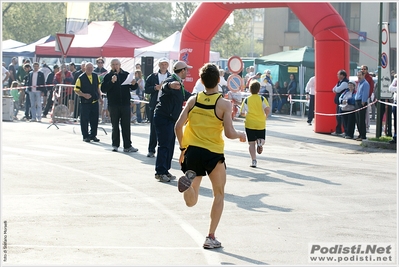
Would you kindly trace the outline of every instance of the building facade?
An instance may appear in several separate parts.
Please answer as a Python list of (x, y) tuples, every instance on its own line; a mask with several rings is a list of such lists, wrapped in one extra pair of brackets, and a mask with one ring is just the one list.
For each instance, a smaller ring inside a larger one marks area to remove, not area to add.
[[(379, 29), (380, 3), (359, 2), (353, 3), (334, 3), (333, 1), (332, 5), (341, 16), (347, 25), (350, 42), (350, 61), (356, 62), (359, 65), (367, 65), (370, 71), (375, 71), (378, 69)], [(267, 55), (283, 51), (299, 48), (305, 46), (314, 47), (314, 38), (292, 11), (288, 8), (266, 8), (264, 11), (263, 21), (258, 18), (254, 23), (254, 38), (258, 40), (263, 38), (263, 55)], [(397, 71), (397, 2), (385, 2), (383, 5), (383, 13), (382, 22), (389, 22), (391, 50), (390, 57), (390, 68)]]

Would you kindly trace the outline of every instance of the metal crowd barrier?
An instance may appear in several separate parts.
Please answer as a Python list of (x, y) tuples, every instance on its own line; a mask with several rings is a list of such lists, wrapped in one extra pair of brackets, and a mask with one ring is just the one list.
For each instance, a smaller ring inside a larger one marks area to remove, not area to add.
[(62, 122), (76, 122), (79, 118), (80, 107), (79, 102), (79, 97), (75, 94), (74, 89), (74, 85), (66, 84), (58, 84), (54, 86), (52, 100), (53, 102), (51, 112), (51, 124), (47, 127), (49, 128), (53, 125), (58, 129), (57, 123)]

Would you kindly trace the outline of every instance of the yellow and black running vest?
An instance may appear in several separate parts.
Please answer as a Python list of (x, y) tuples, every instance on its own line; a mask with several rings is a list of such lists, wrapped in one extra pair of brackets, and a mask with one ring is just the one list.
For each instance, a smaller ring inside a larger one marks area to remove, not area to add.
[(222, 136), (223, 128), (223, 120), (217, 117), (215, 108), (217, 102), (222, 95), (223, 94), (217, 93), (207, 95), (204, 91), (197, 94), (195, 106), (188, 112), (188, 122), (184, 130), (183, 147), (194, 146), (205, 148), (212, 152), (221, 154), (224, 153), (224, 141)]

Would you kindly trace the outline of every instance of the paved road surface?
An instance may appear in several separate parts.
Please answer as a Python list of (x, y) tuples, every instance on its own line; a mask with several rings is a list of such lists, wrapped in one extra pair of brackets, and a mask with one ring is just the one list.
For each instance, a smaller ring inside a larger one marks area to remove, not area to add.
[[(100, 143), (83, 143), (78, 124), (60, 124), (58, 130), (53, 126), (48, 129), (48, 120), (42, 123), (31, 123), (18, 121), (2, 123), (2, 166), (2, 242), (6, 240), (6, 255), (2, 250), (2, 264), (7, 265), (128, 265), (309, 265), (309, 244), (324, 243), (397, 243), (397, 155), (395, 151), (364, 148), (356, 141), (313, 132), (302, 117), (281, 115), (272, 117), (268, 122), (267, 139), (263, 154), (258, 156), (258, 169), (251, 168), (247, 144), (234, 140), (226, 140), (226, 154), (228, 170), (224, 212), (216, 234), (224, 248), (206, 251), (202, 247), (208, 229), (212, 192), (208, 178), (203, 179), (199, 201), (195, 207), (187, 209), (175, 182), (161, 183), (154, 179), (154, 158), (146, 158), (149, 124), (132, 125), (133, 146), (140, 148), (138, 153), (111, 152), (110, 139), (110, 124), (101, 125), (108, 134), (99, 129)], [(176, 147), (171, 173), (177, 176), (181, 175), (177, 161), (179, 151)], [(234, 122), (237, 128), (243, 130), (243, 121)], [(372, 126), (370, 136), (374, 136), (376, 126)]]

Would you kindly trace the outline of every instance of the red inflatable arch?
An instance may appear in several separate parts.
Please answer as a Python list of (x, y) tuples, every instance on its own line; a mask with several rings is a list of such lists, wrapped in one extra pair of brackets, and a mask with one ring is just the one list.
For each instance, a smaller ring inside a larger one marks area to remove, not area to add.
[[(180, 60), (183, 60), (194, 67), (188, 75), (185, 81), (186, 88), (192, 89), (198, 77), (198, 70), (204, 63), (209, 62), (210, 41), (222, 26), (233, 10), (238, 9), (261, 8), (288, 7), (295, 13), (298, 18), (314, 37), (315, 41), (315, 67), (316, 85), (315, 112), (328, 114), (332, 114), (336, 112), (336, 107), (333, 100), (334, 96), (332, 89), (337, 81), (336, 73), (341, 69), (349, 70), (349, 57), (348, 34), (346, 26), (340, 15), (336, 11), (329, 3), (222, 3), (213, 3), (205, 2), (200, 4), (182, 29), (180, 49)], [(336, 120), (334, 116), (315, 115), (315, 132), (320, 133), (330, 133), (335, 131)]]

